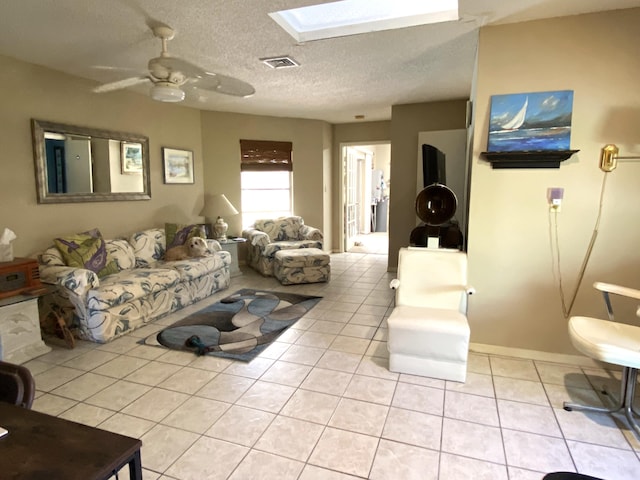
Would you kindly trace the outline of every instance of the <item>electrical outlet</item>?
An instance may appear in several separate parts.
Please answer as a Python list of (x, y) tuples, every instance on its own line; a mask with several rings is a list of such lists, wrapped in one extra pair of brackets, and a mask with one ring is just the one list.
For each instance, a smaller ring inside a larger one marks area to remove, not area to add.
[(561, 206), (564, 193), (564, 189), (560, 187), (547, 188), (547, 197), (549, 204), (550, 211), (557, 213), (561, 211)]

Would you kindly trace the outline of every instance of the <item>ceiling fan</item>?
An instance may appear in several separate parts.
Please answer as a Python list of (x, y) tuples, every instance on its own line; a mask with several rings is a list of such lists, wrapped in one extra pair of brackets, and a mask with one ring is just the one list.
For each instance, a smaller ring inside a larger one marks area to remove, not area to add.
[(92, 90), (96, 93), (103, 93), (126, 88), (140, 84), (151, 82), (150, 96), (155, 100), (165, 102), (179, 102), (184, 100), (187, 91), (201, 90), (241, 97), (247, 97), (254, 94), (255, 90), (250, 84), (235, 78), (206, 71), (202, 68), (187, 61), (170, 55), (167, 48), (168, 41), (172, 39), (175, 34), (174, 30), (164, 24), (152, 28), (153, 34), (162, 41), (162, 49), (159, 57), (152, 58), (148, 64), (148, 73), (138, 76), (100, 85)]

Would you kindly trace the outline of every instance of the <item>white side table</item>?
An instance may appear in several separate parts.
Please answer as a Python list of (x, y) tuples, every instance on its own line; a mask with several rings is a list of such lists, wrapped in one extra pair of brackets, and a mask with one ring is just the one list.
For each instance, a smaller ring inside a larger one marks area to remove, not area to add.
[(240, 240), (235, 240), (219, 241), (221, 246), (222, 250), (229, 252), (231, 256), (230, 274), (232, 277), (242, 275), (242, 273), (239, 267), (238, 256), (238, 243), (243, 243), (246, 239), (238, 239)]
[(42, 340), (39, 317), (38, 302), (38, 296), (19, 295), (0, 300), (0, 359), (11, 363), (20, 364), (46, 353), (52, 350)]

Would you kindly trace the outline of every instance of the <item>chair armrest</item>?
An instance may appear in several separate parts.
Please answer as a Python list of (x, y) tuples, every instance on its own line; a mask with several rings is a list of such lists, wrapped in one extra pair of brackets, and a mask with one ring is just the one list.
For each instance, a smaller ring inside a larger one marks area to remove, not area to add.
[(206, 239), (207, 249), (208, 247), (209, 252), (214, 253), (212, 252), (217, 252), (222, 250), (222, 248), (220, 244), (217, 240), (213, 239)]
[(267, 246), (270, 242), (269, 236), (264, 232), (254, 229), (249, 229), (243, 230), (242, 234), (244, 238), (245, 238), (249, 241), (251, 245), (256, 246), (263, 248)]
[(96, 273), (90, 270), (65, 266), (45, 266), (41, 265), (40, 268), (41, 281), (45, 283), (56, 285), (66, 290), (70, 293), (78, 297), (85, 297), (89, 290), (96, 288), (100, 285), (99, 279)]
[[(400, 280), (398, 279), (392, 279), (390, 282), (389, 287), (392, 289), (396, 290), (399, 288), (400, 284)], [(474, 287), (470, 286), (464, 286), (464, 291), (466, 295), (471, 295), (476, 293), (476, 291)]]
[(302, 240), (306, 240), (323, 241), (323, 235), (321, 231), (317, 228), (305, 225), (302, 225), (299, 231), (300, 239)]
[(640, 300), (640, 290), (602, 282), (595, 282), (593, 286), (598, 290), (605, 292), (619, 295), (629, 297), (635, 299)]
[[(614, 294), (640, 300), (640, 290), (602, 282), (595, 282), (593, 286), (595, 288), (603, 293), (605, 304), (610, 321), (614, 319), (612, 304), (608, 294)], [(636, 311), (636, 316), (640, 317), (640, 305)]]

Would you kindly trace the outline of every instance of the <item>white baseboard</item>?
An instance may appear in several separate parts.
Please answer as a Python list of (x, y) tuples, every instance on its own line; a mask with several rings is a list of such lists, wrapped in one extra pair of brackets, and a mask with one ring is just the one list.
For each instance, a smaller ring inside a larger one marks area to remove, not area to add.
[(596, 361), (588, 357), (577, 355), (563, 354), (524, 349), (500, 346), (474, 343), (470, 343), (469, 348), (470, 352), (504, 356), (542, 361), (552, 363), (558, 363), (579, 366), (581, 367), (602, 368), (612, 369), (611, 365)]

